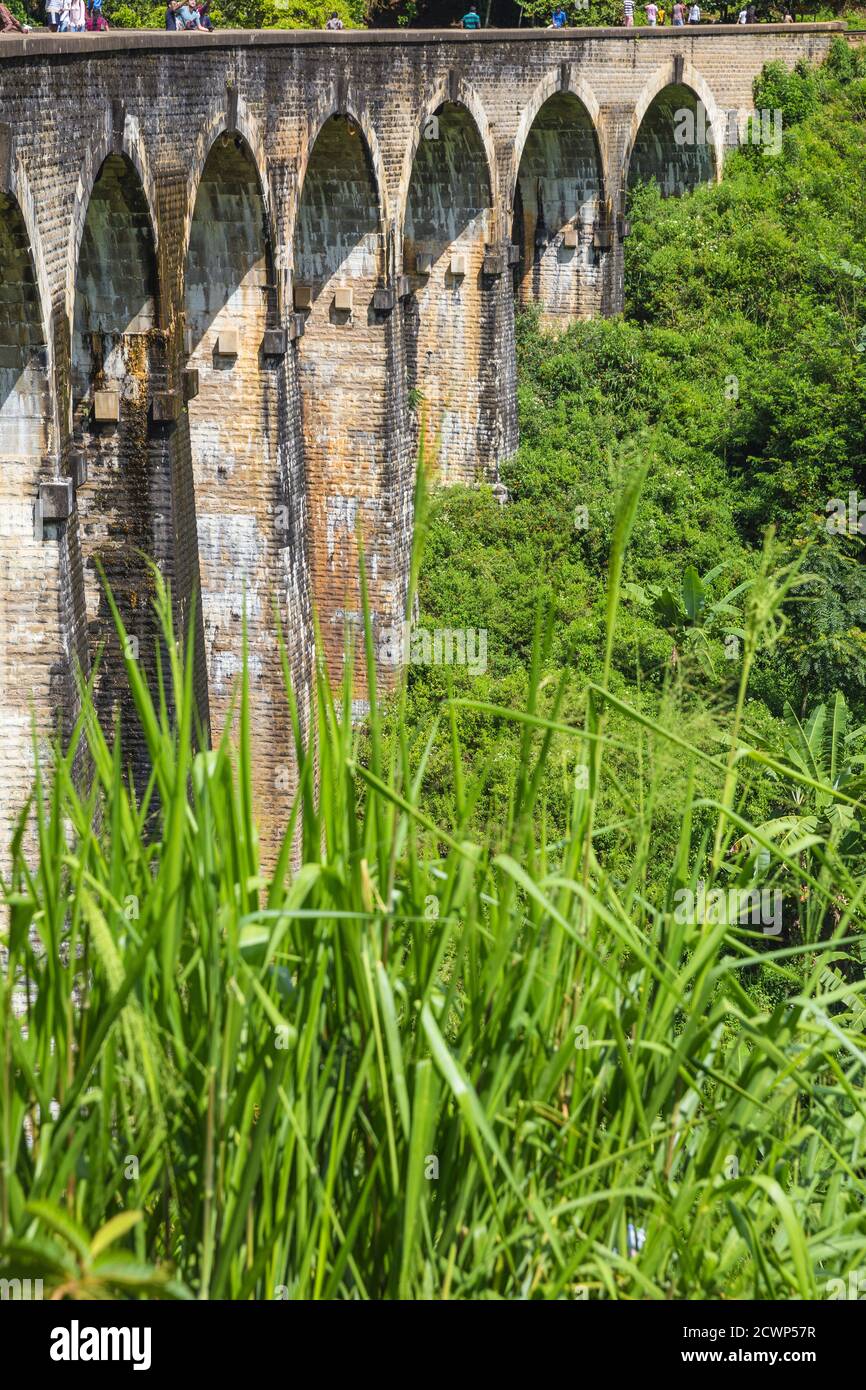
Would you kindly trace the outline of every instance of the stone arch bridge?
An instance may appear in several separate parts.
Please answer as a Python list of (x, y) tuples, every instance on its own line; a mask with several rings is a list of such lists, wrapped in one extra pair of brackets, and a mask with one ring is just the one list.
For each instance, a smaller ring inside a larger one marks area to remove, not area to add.
[(726, 147), (743, 134), (754, 79), (766, 61), (820, 61), (840, 24), (699, 29), (442, 32), (43, 35), (0, 39), (0, 799), (4, 833), (32, 778), (32, 720), (41, 738), (75, 719), (77, 669), (94, 675), (97, 704), (107, 722), (119, 712), (132, 769), (144, 764), (123, 697), (122, 663), (96, 566), (105, 567), (140, 661), (153, 673), (152, 556), (171, 584), (180, 631), (195, 622), (201, 714), (216, 737), (226, 718), (240, 661), (242, 609), (248, 613), (254, 732), (254, 775), (268, 839), (283, 825), (294, 778), (277, 634), (280, 621), (302, 703), (309, 690), (314, 606), (330, 670), (339, 671), (346, 627), (358, 623), (357, 533), (364, 537), (375, 626), (394, 626), (403, 615), (419, 429), (429, 431), (444, 481), (496, 480), (498, 462), (516, 448), (514, 302), (536, 302), (552, 324), (621, 309), (627, 184), (654, 175), (668, 193), (718, 175)]

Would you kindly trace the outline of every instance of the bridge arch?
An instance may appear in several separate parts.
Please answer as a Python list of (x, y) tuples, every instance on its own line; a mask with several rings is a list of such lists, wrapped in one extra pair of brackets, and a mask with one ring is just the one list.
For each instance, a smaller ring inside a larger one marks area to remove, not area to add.
[(94, 140), (86, 149), (79, 174), (73, 205), (65, 281), (65, 307), (71, 331), (72, 326), (82, 238), (95, 184), (108, 157), (114, 153), (128, 161), (137, 175), (148, 216), (155, 259), (158, 252), (159, 235), (158, 206), (155, 180), (137, 117), (125, 112), (122, 129), (115, 131), (110, 108), (103, 112), (102, 127)]
[(499, 172), (494, 138), (486, 111), (478, 93), (472, 85), (461, 80), (453, 83), (443, 79), (430, 93), (422, 106), (404, 153), (396, 199), (398, 248), (397, 269), (403, 269), (400, 253), (410, 185), (418, 151), (430, 121), (443, 106), (450, 104), (464, 108), (471, 119), (483, 152), (485, 171), (490, 193), (490, 206), (499, 208)]
[(155, 221), (141, 169), (148, 170), (135, 143), (125, 139), (102, 142), (85, 168), (89, 196), (73, 225), (73, 243), (77, 248), (72, 305), (70, 364), (71, 449), (83, 459), (85, 476), (76, 492), (90, 666), (102, 654), (94, 687), (97, 710), (107, 730), (119, 714), (125, 756), (141, 786), (147, 770), (146, 750), (123, 671), (123, 657), (97, 567), (102, 566), (131, 639), (133, 653), (152, 677), (158, 636), (151, 605), (153, 582), (142, 552), (166, 567), (172, 558), (167, 520), (171, 509), (171, 478), (164, 443), (149, 426), (154, 394), (166, 385), (165, 337), (159, 326), (161, 310)]
[(224, 136), (240, 135), (255, 169), (268, 223), (269, 236), (276, 253), (278, 243), (267, 175), (267, 163), (264, 140), (259, 124), (242, 97), (238, 94), (230, 117), (224, 103), (215, 103), (207, 121), (198, 134), (192, 156), (187, 184), (187, 193), (183, 232), (181, 266), (184, 274), (188, 260), (190, 236), (200, 182), (210, 155), (217, 141)]
[(294, 183), (295, 193), (289, 219), (292, 230), (292, 249), (297, 238), (298, 220), (313, 156), (322, 136), (334, 121), (345, 121), (360, 137), (376, 196), (380, 231), (384, 238), (390, 222), (390, 203), (386, 167), (374, 123), (364, 104), (337, 100), (331, 94), (321, 97), (310, 113), (302, 132), (296, 159), (297, 176)]
[(15, 169), (8, 189), (0, 188), (0, 353), (0, 726), (4, 732), (0, 749), (0, 864), (5, 856), (13, 821), (28, 797), (33, 769), (31, 719), (36, 709), (40, 733), (48, 730), (55, 710), (63, 708), (67, 693), (53, 673), (62, 668), (64, 654), (57, 597), (62, 569), (60, 546), (43, 541), (34, 531), (34, 508), (39, 478), (55, 469), (47, 467), (52, 434), (50, 315), (40, 282), (39, 251), (28, 227), (26, 182), (20, 169)]
[(594, 130), (601, 166), (602, 181), (606, 184), (608, 180), (608, 153), (600, 104), (592, 87), (586, 80), (570, 71), (564, 75), (560, 69), (549, 72), (540, 80), (520, 116), (510, 161), (507, 192), (509, 211), (513, 210), (520, 165), (527, 139), (540, 111), (550, 98), (559, 93), (571, 94), (578, 100), (586, 112)]
[(654, 176), (665, 194), (681, 192), (703, 182), (721, 179), (724, 154), (724, 120), (709, 84), (691, 64), (677, 58), (657, 68), (647, 81), (634, 108), (622, 159), (621, 187), (625, 190), (636, 182)]
[(194, 495), (204, 654), (207, 672), (208, 704), (214, 742), (222, 737), (227, 719), (237, 715), (236, 693), (243, 666), (243, 623), (247, 625), (253, 786), (268, 823), (263, 828), (273, 852), (289, 816), (290, 778), (275, 778), (274, 769), (288, 767), (291, 730), (282, 685), (276, 606), (284, 632), (291, 628), (288, 606), (291, 534), (284, 454), (289, 427), (284, 364), (287, 344), (274, 340), (278, 319), (273, 227), (262, 163), (238, 126), (248, 124), (241, 115), (236, 123), (223, 122), (211, 142), (196, 180), (183, 275), (188, 405), (184, 425), (188, 433)]
[[(381, 156), (369, 124), (345, 109), (331, 109), (304, 155), (292, 236), (294, 306), (304, 330), (296, 346), (304, 458), (309, 500), (310, 566), (325, 655), (332, 678), (340, 675), (347, 632), (354, 633), (356, 652), (361, 625), (356, 530), (360, 526), (365, 543), (374, 624), (392, 625), (399, 613), (400, 563), (396, 521), (404, 466), (399, 342), (393, 305), (383, 303), (389, 263), (386, 240), (388, 209)], [(365, 685), (362, 671), (355, 676), (359, 699)]]
[(495, 472), (496, 434), (484, 405), (491, 393), (491, 371), (495, 350), (493, 340), (498, 282), (484, 272), (486, 247), (496, 236), (495, 171), (482, 129), (468, 105), (445, 96), (437, 105), (429, 105), (411, 142), (414, 155), (398, 224), (398, 262), (409, 277), (410, 294), (404, 299), (403, 328), (414, 442), (423, 418), (429, 459), (435, 457), (443, 481), (470, 481)]
[(603, 310), (605, 263), (610, 243), (596, 234), (609, 223), (605, 149), (602, 144), (599, 105), (589, 85), (572, 75), (549, 74), (538, 86), (520, 120), (512, 158), (509, 206), (512, 218), (512, 241), (519, 247), (519, 261), (515, 271), (515, 287), (520, 304), (539, 303), (543, 320), (552, 326), (562, 326), (570, 320), (598, 315)]

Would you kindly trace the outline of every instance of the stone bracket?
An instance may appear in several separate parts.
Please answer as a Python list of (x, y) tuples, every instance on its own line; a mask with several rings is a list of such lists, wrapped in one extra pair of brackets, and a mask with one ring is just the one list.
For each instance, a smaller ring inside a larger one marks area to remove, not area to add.
[(617, 218), (617, 231), (620, 242), (630, 235), (631, 227), (630, 221), (620, 213)]
[(38, 498), (36, 506), (37, 516), (37, 530), (41, 530), (41, 523), (67, 521), (72, 513), (74, 505), (73, 484), (72, 478), (63, 478), (40, 482), (38, 486)]
[(183, 402), (180, 393), (176, 390), (167, 390), (154, 393), (152, 400), (152, 412), (154, 424), (173, 423), (180, 417)]
[(261, 351), (264, 356), (278, 358), (283, 356), (287, 353), (289, 337), (287, 329), (283, 327), (266, 329), (263, 336)]
[(506, 252), (508, 265), (513, 266), (518, 265), (520, 261), (520, 248), (518, 244), (513, 243), (509, 243)]
[(304, 335), (304, 316), (299, 313), (292, 313), (289, 318), (288, 333), (289, 341), (294, 342)]
[(413, 293), (411, 277), (407, 274), (402, 274), (397, 277), (396, 286), (397, 297), (402, 300), (408, 299)]
[(186, 403), (198, 396), (199, 390), (199, 373), (198, 369), (192, 368), (184, 368), (181, 375), (182, 391), (184, 403)]
[(120, 416), (120, 393), (117, 389), (95, 390), (93, 397), (93, 415), (95, 423), (118, 423)]
[(72, 473), (72, 480), (76, 489), (82, 486), (86, 483), (88, 478), (87, 457), (84, 452), (73, 452), (70, 456), (70, 465)]
[(484, 253), (482, 268), (483, 274), (490, 277), (497, 277), (502, 275), (506, 268), (506, 259), (505, 252), (500, 248), (486, 245)]
[(395, 290), (391, 287), (381, 287), (374, 290), (372, 304), (375, 311), (381, 313), (388, 313), (392, 311), (396, 305), (397, 297)]
[(605, 226), (597, 226), (594, 232), (593, 239), (593, 246), (598, 250), (610, 250), (612, 240), (610, 228)]

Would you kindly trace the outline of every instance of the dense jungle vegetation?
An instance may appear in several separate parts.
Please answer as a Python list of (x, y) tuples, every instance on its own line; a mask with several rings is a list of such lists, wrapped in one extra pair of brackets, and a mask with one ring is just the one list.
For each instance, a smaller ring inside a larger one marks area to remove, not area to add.
[[(554, 338), (540, 333), (531, 314), (521, 319), (519, 337), (521, 448), (504, 472), (511, 502), (501, 508), (489, 490), (451, 489), (436, 496), (421, 583), (421, 624), (488, 629), (488, 672), (480, 679), (451, 667), (454, 688), (502, 705), (525, 701), (536, 612), (541, 602), (552, 621), (548, 672), (572, 672), (564, 706), (573, 717), (582, 709), (585, 681), (597, 678), (604, 656), (605, 574), (618, 486), (636, 437), (645, 438), (653, 458), (635, 522), (613, 663), (613, 688), (649, 713), (667, 701), (705, 747), (718, 737), (711, 712), (729, 709), (741, 672), (743, 614), (770, 527), (775, 565), (801, 565), (801, 578), (772, 642), (757, 654), (744, 714), (752, 735), (781, 753), (793, 718), (804, 720), (841, 691), (856, 725), (866, 720), (866, 581), (861, 534), (828, 533), (828, 502), (863, 487), (866, 456), (866, 81), (854, 55), (840, 42), (823, 70), (788, 73), (770, 67), (756, 89), (756, 106), (782, 110), (786, 137), (780, 158), (749, 146), (730, 158), (723, 183), (666, 201), (652, 184), (636, 190), (632, 200), (624, 318), (585, 322)], [(444, 667), (411, 667), (410, 706), (418, 726), (438, 706), (448, 676)], [(554, 756), (545, 790), (548, 813), (560, 828), (569, 793)], [(485, 759), (489, 725), (466, 713), (460, 732), (479, 761)], [(494, 790), (476, 814), (495, 822), (501, 810)], [(496, 762), (505, 787), (513, 770), (500, 743)], [(751, 790), (764, 811), (773, 794), (763, 780)], [(689, 588), (712, 572), (715, 577), (693, 595)], [(670, 810), (676, 824), (677, 791), (671, 787)]]

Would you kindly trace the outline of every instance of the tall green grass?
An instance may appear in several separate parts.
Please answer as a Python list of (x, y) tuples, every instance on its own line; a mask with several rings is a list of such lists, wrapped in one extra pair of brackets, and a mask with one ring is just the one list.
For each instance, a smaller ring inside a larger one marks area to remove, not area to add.
[[(137, 796), (124, 779), (122, 748), (101, 729), (86, 691), (75, 735), (37, 780), (31, 809), (39, 851), (29, 863), (22, 816), (7, 883), (6, 965), (0, 984), (0, 1233), (3, 1273), (41, 1277), (56, 1296), (246, 1298), (814, 1298), (864, 1260), (864, 1012), (860, 943), (865, 885), (853, 877), (843, 838), (774, 835), (743, 820), (739, 774), (772, 762), (744, 741), (742, 717), (749, 663), (719, 757), (688, 744), (669, 709), (653, 721), (594, 684), (581, 728), (560, 719), (563, 688), (544, 681), (548, 625), (540, 614), (526, 709), (475, 707), (479, 717), (520, 722), (523, 754), (496, 852), (467, 830), (490, 768), (466, 770), (453, 701), (425, 731), (406, 729), (404, 687), (380, 710), (369, 616), (365, 630), (370, 712), (365, 730), (351, 727), (352, 676), (334, 693), (319, 669), (309, 745), (287, 680), (299, 770), (299, 796), (273, 871), (258, 859), (246, 676), (239, 692), (238, 742), (196, 752), (191, 639), (184, 652), (172, 631), (170, 596), (159, 585), (157, 603), (168, 661), (165, 686), (149, 691), (133, 658), (126, 667), (153, 772)], [(675, 894), (702, 881), (710, 890), (759, 882), (800, 903), (800, 923), (769, 939), (756, 927), (679, 920)], [(608, 717), (614, 702), (642, 771), (640, 805), (621, 805), (635, 836), (631, 874), (615, 882), (605, 870)], [(653, 800), (671, 756), (689, 770), (680, 841), (661, 902), (648, 899)], [(587, 776), (576, 779), (567, 837), (549, 845), (539, 793), (545, 762), (564, 739)], [(770, 549), (747, 611), (747, 654), (767, 642), (796, 575), (775, 575)], [(607, 604), (607, 672), (617, 620), (620, 576), (641, 483), (640, 469), (624, 489), (613, 534)], [(424, 807), (425, 764), (441, 739), (453, 752), (453, 803), (447, 824), (433, 824)], [(861, 817), (859, 794), (775, 762), (773, 774)], [(72, 772), (82, 742), (94, 770), (91, 786), (78, 786)], [(419, 538), (424, 530), (423, 467), (416, 505)]]

